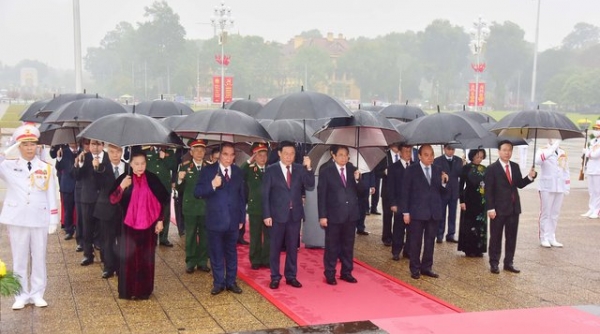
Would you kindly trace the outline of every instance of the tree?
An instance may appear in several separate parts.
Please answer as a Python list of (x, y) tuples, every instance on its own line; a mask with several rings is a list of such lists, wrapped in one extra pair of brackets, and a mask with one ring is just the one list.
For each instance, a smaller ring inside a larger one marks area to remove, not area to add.
[(600, 28), (596, 26), (587, 23), (581, 22), (575, 25), (573, 31), (563, 39), (562, 47), (569, 50), (580, 50), (599, 43), (600, 41)]
[(312, 90), (316, 90), (321, 85), (327, 85), (327, 78), (332, 72), (334, 67), (330, 56), (326, 51), (319, 47), (313, 46), (301, 46), (291, 58), (289, 64), (289, 69), (291, 73), (298, 81), (304, 84), (305, 88)]

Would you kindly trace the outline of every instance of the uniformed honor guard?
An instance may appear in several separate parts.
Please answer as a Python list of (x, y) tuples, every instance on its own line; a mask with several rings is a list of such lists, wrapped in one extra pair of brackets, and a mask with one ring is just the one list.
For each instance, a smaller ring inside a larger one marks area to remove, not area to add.
[(248, 195), (247, 212), (249, 216), (250, 239), (249, 254), (252, 269), (256, 270), (262, 267), (269, 268), (270, 240), (270, 235), (268, 227), (264, 223), (262, 217), (262, 200), (261, 189), (262, 181), (268, 157), (268, 148), (266, 143), (254, 143), (251, 147), (253, 156), (241, 166), (248, 191)]
[[(47, 283), (46, 260), (46, 252), (48, 236), (57, 230), (59, 219), (57, 205), (55, 171), (51, 165), (40, 160), (36, 155), (37, 142), (41, 133), (34, 125), (27, 123), (16, 129), (13, 136), (21, 156), (14, 160), (5, 159), (4, 155), (0, 156), (0, 177), (6, 184), (7, 190), (0, 218), (0, 223), (7, 225), (13, 260), (13, 272), (18, 275), (22, 288), (21, 292), (16, 296), (12, 309), (16, 310), (23, 309), (26, 304), (32, 303), (39, 308), (49, 306), (43, 298)], [(31, 262), (29, 275), (29, 260)]]
[(585, 174), (588, 179), (589, 203), (589, 210), (580, 216), (596, 219), (600, 217), (600, 120), (597, 120), (593, 127), (592, 133), (594, 137), (590, 142), (588, 148), (583, 150), (584, 157), (587, 159), (587, 163), (585, 167)]
[(199, 199), (194, 196), (194, 190), (198, 181), (198, 177), (206, 163), (204, 159), (206, 151), (206, 141), (199, 139), (193, 139), (188, 142), (190, 150), (191, 159), (183, 162), (179, 168), (177, 184), (177, 191), (183, 195), (182, 211), (185, 223), (185, 246), (186, 256), (185, 260), (187, 273), (192, 274), (196, 269), (206, 272), (210, 272), (210, 268), (207, 266), (208, 258), (208, 238), (205, 225), (206, 215), (206, 205), (204, 199)]
[[(157, 175), (161, 181), (163, 185), (170, 193), (174, 185), (172, 185), (172, 173), (176, 170), (177, 164), (177, 160), (174, 151), (166, 149), (162, 147), (150, 147), (145, 149), (145, 151), (147, 158), (147, 170)], [(159, 243), (161, 246), (172, 247), (174, 246), (168, 239), (171, 212), (170, 211), (170, 203), (167, 203), (163, 209), (164, 216), (163, 217), (164, 227), (162, 231), (159, 235)]]

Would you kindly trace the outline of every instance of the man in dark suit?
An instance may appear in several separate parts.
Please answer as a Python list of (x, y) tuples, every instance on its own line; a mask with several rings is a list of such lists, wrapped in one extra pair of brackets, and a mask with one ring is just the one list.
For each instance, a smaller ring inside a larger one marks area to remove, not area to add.
[(236, 244), (241, 226), (245, 223), (246, 209), (245, 190), (242, 170), (234, 164), (235, 158), (235, 151), (233, 143), (222, 142), (218, 163), (203, 167), (193, 194), (198, 198), (203, 198), (206, 203), (206, 229), (208, 233), (209, 245), (209, 255), (213, 276), (213, 287), (211, 291), (211, 295), (217, 295), (226, 289), (239, 295), (242, 291), (236, 282), (237, 272), (237, 257)]
[(301, 221), (304, 217), (302, 194), (303, 189), (311, 190), (315, 183), (314, 173), (311, 168), (311, 162), (309, 157), (305, 156), (302, 164), (294, 163), (296, 152), (295, 143), (284, 141), (278, 145), (279, 162), (268, 166), (262, 180), (262, 209), (263, 220), (266, 226), (270, 227), (270, 257), (271, 281), (269, 287), (277, 290), (281, 279), (280, 266), (280, 253), (283, 245), (286, 244), (286, 258), (284, 272), (287, 284), (298, 289), (303, 286), (297, 279), (297, 252), (299, 245), (299, 237), (301, 225)]
[(509, 140), (504, 140), (499, 143), (498, 148), (499, 159), (488, 167), (484, 178), (485, 186), (485, 200), (490, 222), (489, 261), (491, 267), (490, 271), (495, 274), (499, 273), (499, 263), (502, 247), (502, 234), (505, 229), (505, 247), (504, 270), (515, 273), (521, 272), (513, 264), (518, 228), (519, 216), (521, 212), (520, 200), (517, 188), (522, 188), (533, 182), (537, 174), (533, 168), (526, 177), (522, 177), (519, 164), (509, 161), (512, 155), (513, 145)]
[[(83, 252), (83, 213), (81, 200), (82, 186), (82, 182), (76, 179), (75, 172), (75, 168), (71, 168), (71, 175), (75, 180), (74, 196), (75, 208), (76, 224), (75, 233), (76, 237), (75, 237), (77, 245), (75, 250), (78, 252)], [(80, 147), (78, 151), (77, 157), (83, 152), (90, 152), (90, 140), (86, 138), (82, 138), (80, 142)]]
[(94, 263), (94, 254), (93, 245), (97, 246), (103, 243), (100, 236), (97, 244), (94, 239), (94, 233), (99, 227), (98, 219), (94, 215), (94, 210), (100, 191), (100, 186), (95, 177), (95, 171), (99, 168), (101, 163), (105, 163), (109, 160), (104, 151), (104, 143), (97, 140), (90, 140), (90, 152), (81, 152), (75, 162), (73, 171), (76, 179), (82, 183), (80, 198), (82, 210), (81, 213), (83, 221), (83, 247), (84, 257), (81, 262), (82, 267)]
[(389, 192), (388, 179), (388, 170), (392, 165), (400, 160), (400, 143), (393, 143), (390, 144), (388, 153), (386, 154), (386, 158), (379, 163), (375, 169), (375, 176), (382, 179), (381, 188), (382, 210), (382, 221), (383, 225), (382, 230), (382, 241), (385, 246), (392, 246), (392, 227), (395, 219), (399, 219), (391, 210), (392, 205), (391, 201), (392, 197)]
[(444, 154), (434, 159), (433, 165), (440, 167), (443, 172), (447, 174), (449, 178), (445, 193), (443, 194), (442, 201), (442, 205), (443, 211), (442, 218), (439, 223), (437, 234), (437, 243), (442, 243), (444, 235), (446, 223), (446, 215), (447, 213), (448, 230), (446, 236), (446, 241), (456, 243), (458, 242), (455, 237), (456, 229), (456, 220), (457, 206), (459, 195), (459, 180), (462, 169), (463, 163), (462, 159), (454, 155), (455, 150), (450, 144), (444, 144)]
[(363, 184), (363, 186), (369, 190), (365, 192), (362, 192), (359, 196), (359, 209), (360, 217), (357, 222), (356, 229), (356, 234), (359, 235), (368, 236), (370, 233), (366, 229), (365, 222), (366, 216), (369, 211), (369, 200), (370, 196), (376, 191), (376, 178), (374, 172), (368, 172), (362, 174), (359, 182)]
[(353, 253), (356, 222), (360, 217), (358, 201), (359, 195), (368, 192), (368, 187), (363, 183), (359, 182), (360, 173), (353, 165), (348, 163), (349, 155), (349, 149), (345, 146), (333, 145), (331, 151), (334, 163), (330, 164), (320, 171), (317, 189), (318, 193), (318, 205), (319, 223), (325, 230), (325, 236), (324, 273), (327, 284), (334, 285), (338, 284), (335, 277), (337, 260), (340, 259), (341, 265), (340, 279), (352, 283), (357, 283), (357, 279), (352, 276), (353, 264)]
[(122, 215), (121, 207), (117, 204), (110, 203), (110, 191), (113, 187), (114, 182), (119, 176), (127, 171), (128, 167), (121, 159), (123, 151), (121, 147), (109, 144), (107, 151), (108, 159), (104, 159), (97, 169), (95, 169), (95, 177), (100, 187), (98, 197), (94, 209), (94, 218), (98, 219), (102, 243), (101, 247), (101, 251), (104, 267), (102, 277), (106, 279), (113, 277), (118, 270), (119, 266), (117, 239), (120, 234)]
[(77, 157), (78, 153), (77, 143), (73, 143), (66, 145), (61, 145), (56, 152), (56, 167), (59, 178), (59, 185), (62, 208), (63, 224), (66, 235), (64, 239), (70, 241), (75, 233), (75, 225), (74, 221), (75, 215), (75, 187), (76, 181), (70, 172), (74, 167), (75, 158)]
[[(412, 146), (408, 145), (401, 145), (400, 152), (400, 158), (399, 162), (392, 165), (388, 171), (388, 192), (391, 197), (391, 211), (395, 214), (399, 214), (398, 208), (400, 204), (402, 186), (405, 170), (413, 163), (412, 156)], [(409, 230), (409, 225), (406, 225), (403, 220), (396, 219), (392, 227), (392, 258), (395, 262), (400, 260), (400, 254), (403, 250), (403, 257), (409, 258), (410, 249)]]
[[(449, 177), (437, 166), (433, 165), (434, 155), (432, 147), (428, 145), (422, 145), (419, 149), (419, 163), (412, 164), (405, 170), (400, 198), (400, 210), (403, 214), (404, 223), (409, 225), (410, 235), (410, 270), (412, 279), (419, 279), (421, 275), (436, 278), (440, 276), (432, 270), (435, 239), (439, 220), (443, 219), (442, 212), (442, 195)], [(420, 255), (423, 246), (423, 256)]]

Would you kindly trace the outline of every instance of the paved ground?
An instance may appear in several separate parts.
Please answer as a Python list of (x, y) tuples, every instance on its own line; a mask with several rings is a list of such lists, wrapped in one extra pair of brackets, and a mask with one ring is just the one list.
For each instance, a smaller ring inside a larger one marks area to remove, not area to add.
[[(210, 296), (211, 275), (203, 273), (185, 274), (183, 240), (178, 238), (176, 228), (171, 228), (171, 240), (177, 245), (173, 248), (160, 248), (157, 252), (156, 282), (154, 295), (148, 301), (124, 301), (117, 298), (116, 279), (101, 280), (101, 267), (99, 263), (86, 267), (80, 267), (81, 253), (74, 253), (75, 241), (64, 241), (62, 233), (50, 237), (48, 253), (49, 282), (46, 297), (50, 306), (44, 310), (29, 306), (21, 311), (11, 311), (12, 298), (3, 298), (0, 302), (0, 333), (219, 333), (296, 326), (293, 322), (247, 285), (240, 281), (244, 293), (240, 295), (226, 293), (216, 296)], [(568, 305), (600, 305), (600, 250), (597, 245), (600, 234), (600, 219), (590, 220), (578, 216), (587, 210), (588, 197), (584, 182), (576, 181), (579, 169), (577, 159), (583, 142), (576, 140), (564, 143), (572, 157), (571, 170), (575, 181), (570, 195), (565, 198), (557, 235), (566, 246), (561, 249), (544, 249), (539, 246), (537, 238), (537, 221), (539, 202), (535, 184), (521, 192), (524, 213), (521, 218), (515, 265), (523, 271), (520, 275), (502, 272), (498, 275), (490, 274), (486, 258), (466, 258), (456, 250), (456, 244), (436, 244), (434, 270), (441, 275), (438, 279), (425, 278), (415, 281), (410, 278), (407, 260), (391, 261), (390, 249), (380, 242), (380, 216), (369, 215), (367, 225), (371, 236), (357, 236), (356, 251), (357, 258), (418, 288), (470, 312), (476, 311)], [(11, 258), (5, 227), (0, 226), (0, 258), (9, 263)]]

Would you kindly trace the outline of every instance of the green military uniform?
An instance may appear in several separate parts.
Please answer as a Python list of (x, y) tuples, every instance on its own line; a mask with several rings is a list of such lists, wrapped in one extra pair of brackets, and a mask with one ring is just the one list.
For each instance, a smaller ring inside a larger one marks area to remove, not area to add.
[(248, 201), (247, 212), (249, 216), (250, 237), (249, 254), (251, 265), (258, 266), (269, 267), (270, 232), (268, 227), (264, 224), (262, 216), (262, 204), (261, 185), (265, 166), (261, 168), (255, 163), (249, 164), (246, 161), (241, 167), (243, 172), (248, 191)]
[(186, 268), (191, 270), (196, 267), (201, 270), (207, 271), (208, 251), (208, 240), (207, 233), (205, 229), (206, 206), (205, 201), (194, 197), (194, 190), (201, 170), (206, 164), (202, 163), (199, 170), (197, 165), (192, 161), (186, 161), (180, 165), (180, 171), (186, 171), (186, 175), (180, 184), (178, 180), (177, 190), (183, 194), (182, 212), (184, 217), (185, 225), (185, 234)]
[[(165, 157), (161, 160), (159, 151), (152, 147), (145, 150), (147, 161), (147, 170), (157, 175), (161, 181), (164, 187), (168, 190), (172, 189), (172, 174), (177, 166), (177, 160), (175, 155), (175, 151), (170, 149), (165, 152)], [(168, 239), (171, 212), (170, 207), (170, 201), (163, 209), (164, 214), (163, 219), (164, 226), (163, 230), (159, 235), (159, 243), (165, 245), (171, 245)]]

